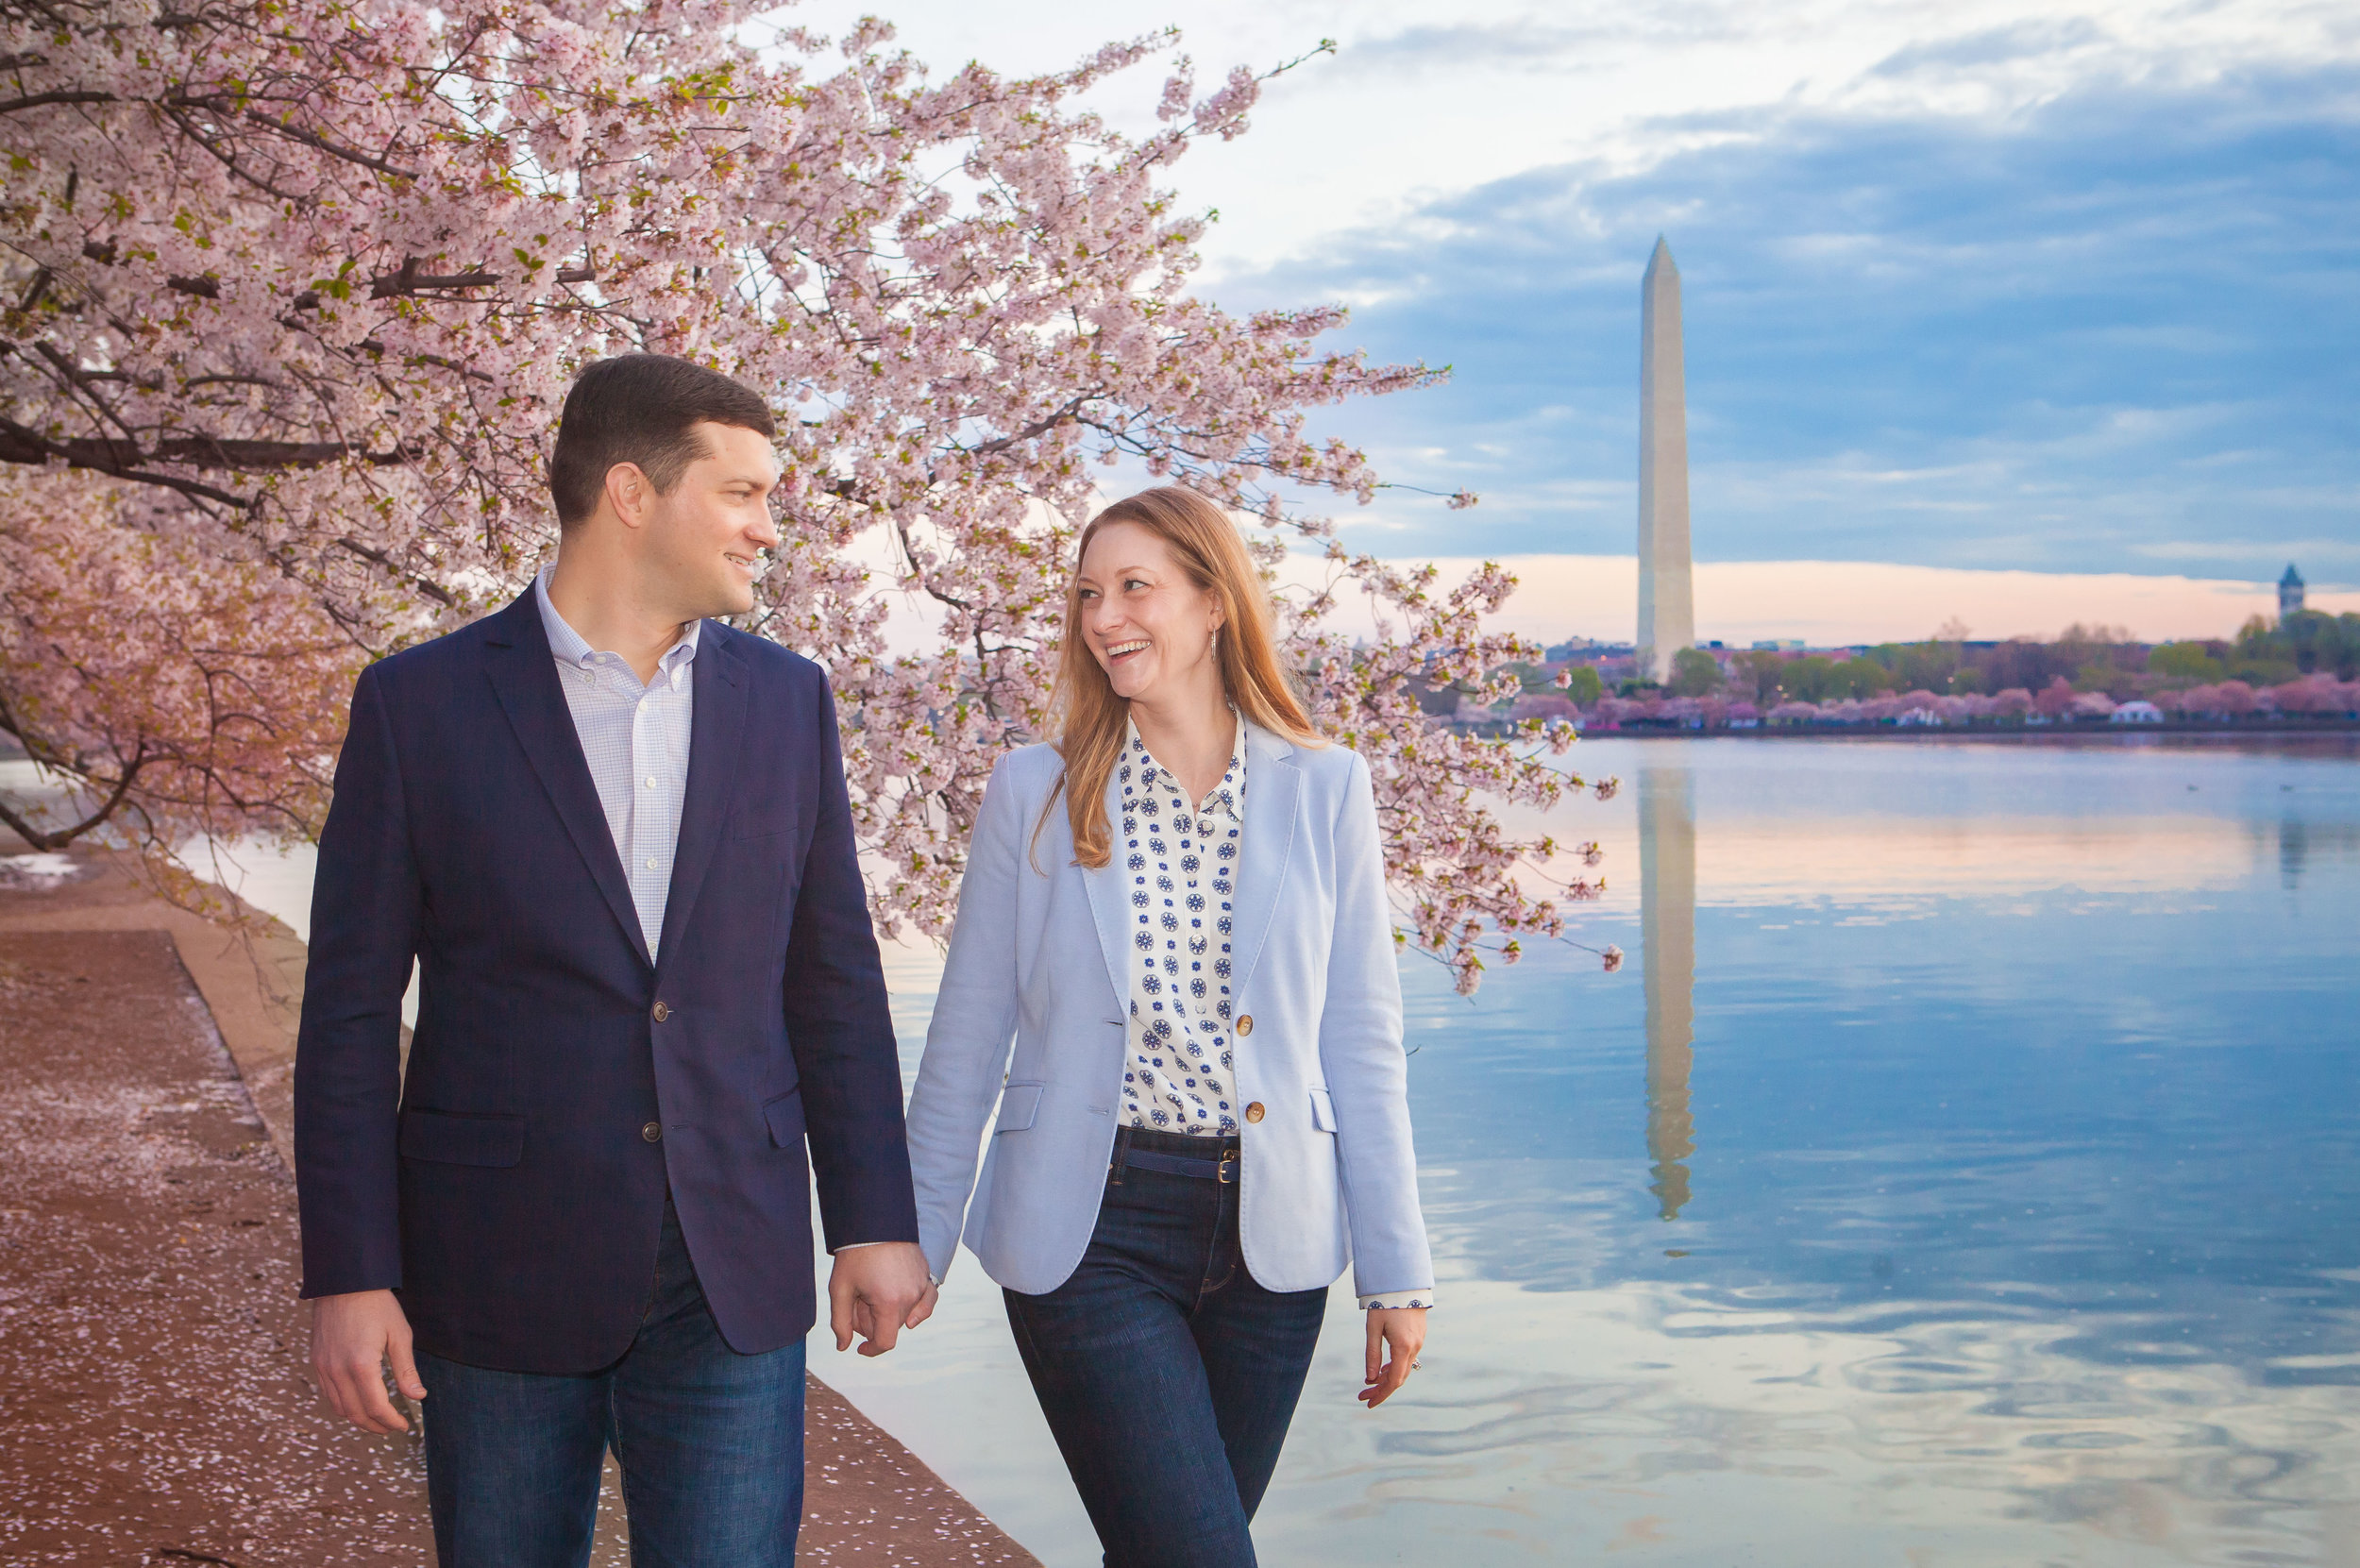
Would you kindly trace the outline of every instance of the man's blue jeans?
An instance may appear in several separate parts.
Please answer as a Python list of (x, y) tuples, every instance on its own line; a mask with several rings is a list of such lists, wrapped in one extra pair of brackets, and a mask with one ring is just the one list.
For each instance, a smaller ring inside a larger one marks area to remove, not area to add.
[(667, 1201), (651, 1297), (636, 1338), (619, 1362), (594, 1374), (554, 1375), (487, 1370), (419, 1354), (430, 1503), (441, 1568), (582, 1568), (589, 1559), (604, 1452), (612, 1446), (622, 1474), (634, 1568), (791, 1568), (802, 1507), (804, 1348), (801, 1340), (763, 1355), (739, 1356), (722, 1340), (694, 1273), (676, 1216)]
[(1141, 1169), (1124, 1162), (1131, 1149), (1213, 1157), (1225, 1140), (1127, 1130), (1121, 1134), (1092, 1240), (1073, 1276), (1046, 1295), (1003, 1292), (1015, 1340), (1050, 1426), (1101, 1540), (1108, 1568), (1251, 1568), (1256, 1560), (1248, 1526), (1272, 1476), (1316, 1345), (1328, 1291), (1272, 1292), (1252, 1280), (1239, 1244), (1238, 1184)]

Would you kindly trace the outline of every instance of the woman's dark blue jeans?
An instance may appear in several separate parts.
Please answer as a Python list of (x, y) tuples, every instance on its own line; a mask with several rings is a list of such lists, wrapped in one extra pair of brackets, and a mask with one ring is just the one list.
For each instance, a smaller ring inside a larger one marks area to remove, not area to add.
[(1128, 1161), (1132, 1152), (1211, 1157), (1238, 1142), (1127, 1129), (1120, 1134), (1092, 1241), (1073, 1275), (1046, 1295), (1004, 1294), (1015, 1340), (1054, 1437), (1104, 1546), (1107, 1568), (1251, 1568), (1256, 1560), (1248, 1526), (1272, 1476), (1317, 1342), (1327, 1290), (1273, 1292), (1253, 1281), (1239, 1253), (1238, 1182), (1146, 1170)]

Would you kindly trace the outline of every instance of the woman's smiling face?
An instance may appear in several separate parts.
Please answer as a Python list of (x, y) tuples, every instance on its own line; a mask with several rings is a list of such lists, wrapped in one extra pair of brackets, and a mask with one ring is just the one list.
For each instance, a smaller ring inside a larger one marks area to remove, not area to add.
[(1214, 596), (1192, 582), (1157, 533), (1134, 523), (1117, 522), (1097, 530), (1084, 552), (1078, 575), (1081, 628), (1090, 649), (1107, 675), (1116, 694), (1127, 700), (1155, 700), (1159, 692), (1175, 692), (1192, 683), (1213, 653), (1212, 645), (1222, 615)]

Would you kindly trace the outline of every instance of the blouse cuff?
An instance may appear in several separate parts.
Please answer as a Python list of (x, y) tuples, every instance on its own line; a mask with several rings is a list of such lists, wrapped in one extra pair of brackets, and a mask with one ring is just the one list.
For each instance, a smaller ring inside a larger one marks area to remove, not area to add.
[(1435, 1304), (1435, 1292), (1430, 1289), (1419, 1290), (1401, 1291), (1359, 1296), (1360, 1309), (1393, 1309), (1432, 1307)]

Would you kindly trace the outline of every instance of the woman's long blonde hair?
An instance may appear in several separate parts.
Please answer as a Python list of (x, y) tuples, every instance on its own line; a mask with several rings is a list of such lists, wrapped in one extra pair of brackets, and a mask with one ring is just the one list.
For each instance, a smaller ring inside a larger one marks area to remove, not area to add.
[(1266, 586), (1235, 525), (1218, 504), (1188, 488), (1168, 485), (1140, 493), (1106, 507), (1086, 526), (1077, 544), (1075, 574), (1068, 588), (1058, 669), (1051, 702), (1064, 770), (1035, 829), (1035, 839), (1062, 791), (1079, 865), (1095, 869), (1109, 864), (1112, 835), (1104, 806), (1104, 788), (1124, 745), (1130, 704), (1117, 695), (1083, 632), (1078, 563), (1100, 529), (1118, 523), (1131, 523), (1156, 534), (1195, 586), (1215, 596), (1222, 615), (1216, 647), (1226, 698), (1246, 720), (1308, 747), (1324, 745), (1277, 654)]

